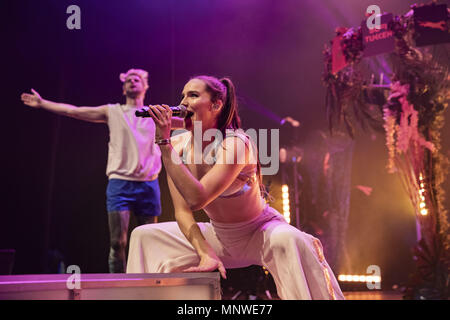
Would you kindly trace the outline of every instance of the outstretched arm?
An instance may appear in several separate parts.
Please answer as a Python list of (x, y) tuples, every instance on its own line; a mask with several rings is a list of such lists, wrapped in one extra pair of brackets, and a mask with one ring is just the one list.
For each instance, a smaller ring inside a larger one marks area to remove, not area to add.
[(108, 115), (108, 110), (106, 105), (95, 107), (79, 107), (68, 104), (53, 102), (42, 98), (37, 91), (31, 88), (32, 94), (24, 93), (21, 95), (21, 99), (24, 103), (24, 104), (34, 108), (42, 108), (51, 112), (61, 115), (70, 117), (81, 120), (98, 123), (106, 123)]

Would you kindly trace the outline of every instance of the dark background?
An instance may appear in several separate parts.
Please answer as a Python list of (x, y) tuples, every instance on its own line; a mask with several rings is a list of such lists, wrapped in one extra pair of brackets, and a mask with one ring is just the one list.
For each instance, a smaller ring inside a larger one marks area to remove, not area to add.
[[(384, 11), (403, 15), (415, 1), (305, 0), (274, 0), (182, 1), (171, 0), (93, 1), (16, 1), (1, 1), (2, 75), (2, 155), (1, 160), (2, 176), (0, 238), (0, 248), (11, 248), (17, 250), (13, 274), (42, 273), (49, 271), (47, 250), (58, 250), (64, 257), (65, 265), (76, 264), (86, 273), (106, 273), (109, 242), (105, 201), (108, 130), (106, 125), (88, 123), (58, 116), (24, 106), (20, 100), (20, 94), (34, 88), (46, 99), (80, 105), (94, 106), (109, 103), (124, 102), (118, 74), (134, 67), (148, 70), (150, 87), (145, 102), (175, 105), (180, 101), (180, 93), (185, 82), (193, 75), (206, 74), (231, 77), (242, 100), (240, 111), (245, 128), (277, 128), (276, 118), (290, 115), (302, 123), (298, 144), (302, 146), (314, 130), (326, 128), (325, 103), (325, 89), (321, 82), (323, 67), (322, 47), (335, 36), (334, 29), (339, 26), (356, 26), (360, 24), (369, 5), (376, 4)], [(405, 280), (413, 265), (410, 250), (415, 241), (415, 223), (413, 210), (398, 178), (386, 172), (387, 152), (382, 134), (359, 131), (354, 146), (350, 213), (347, 246), (354, 273), (364, 274), (368, 265), (380, 265), (386, 283), (397, 283)], [(160, 177), (163, 211), (160, 221), (173, 221), (173, 210), (163, 170)], [(68, 30), (66, 8), (73, 3), (81, 7), (81, 30)], [(448, 150), (449, 127), (447, 123), (442, 135), (445, 154)], [(357, 189), (356, 184), (373, 187), (372, 195), (367, 196)], [(339, 273), (349, 270), (334, 270)]]

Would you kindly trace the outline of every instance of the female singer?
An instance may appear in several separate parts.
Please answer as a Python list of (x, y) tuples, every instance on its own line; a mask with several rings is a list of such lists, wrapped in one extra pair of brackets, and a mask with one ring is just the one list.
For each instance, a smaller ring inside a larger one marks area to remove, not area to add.
[[(283, 299), (344, 299), (343, 295), (332, 271), (324, 257), (320, 241), (312, 236), (297, 229), (286, 222), (281, 214), (266, 204), (262, 196), (262, 185), (256, 148), (250, 139), (240, 129), (240, 119), (238, 115), (235, 88), (229, 78), (218, 79), (210, 76), (198, 76), (189, 80), (183, 89), (181, 102), (192, 114), (184, 120), (187, 132), (170, 138), (172, 110), (166, 105), (151, 105), (149, 111), (156, 124), (156, 142), (160, 147), (164, 166), (168, 175), (168, 184), (174, 205), (176, 222), (168, 222), (137, 227), (132, 233), (126, 273), (200, 272), (217, 270), (226, 279), (226, 268), (238, 268), (253, 265), (264, 265), (273, 276), (279, 297)], [(202, 208), (210, 219), (210, 223), (195, 223), (194, 212)], [(213, 137), (212, 141), (205, 136)]]

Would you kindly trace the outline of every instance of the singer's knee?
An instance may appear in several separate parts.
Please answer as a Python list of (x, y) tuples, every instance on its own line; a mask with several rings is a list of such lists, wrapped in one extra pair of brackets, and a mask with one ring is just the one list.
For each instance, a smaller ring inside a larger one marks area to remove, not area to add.
[(291, 254), (294, 252), (303, 252), (305, 248), (305, 239), (302, 232), (296, 229), (290, 228), (281, 228), (276, 230), (271, 234), (270, 239), (270, 248), (280, 254)]
[(130, 237), (130, 241), (136, 242), (149, 241), (153, 242), (156, 241), (159, 236), (158, 228), (153, 224), (148, 224), (146, 225), (142, 225), (135, 228), (132, 232)]

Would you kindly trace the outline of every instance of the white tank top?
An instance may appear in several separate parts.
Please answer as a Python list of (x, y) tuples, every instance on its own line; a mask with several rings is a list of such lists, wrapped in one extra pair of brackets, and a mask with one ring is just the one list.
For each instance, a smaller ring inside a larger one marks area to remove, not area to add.
[(116, 104), (110, 104), (108, 107), (108, 122), (110, 138), (108, 146), (108, 159), (106, 173), (109, 179), (119, 179), (137, 181), (151, 181), (156, 179), (161, 169), (161, 152), (158, 145), (155, 144), (155, 124), (152, 118), (144, 118), (135, 116), (136, 107), (132, 106)]

